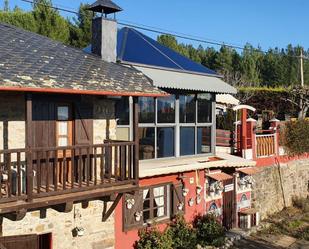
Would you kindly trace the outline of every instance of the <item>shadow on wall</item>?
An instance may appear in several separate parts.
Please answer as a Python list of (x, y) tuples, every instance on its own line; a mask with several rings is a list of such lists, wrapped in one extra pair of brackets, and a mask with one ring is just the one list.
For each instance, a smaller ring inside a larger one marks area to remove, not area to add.
[(18, 93), (4, 92), (0, 94), (0, 149), (7, 149), (24, 147), (25, 141), (25, 97), (23, 93)]

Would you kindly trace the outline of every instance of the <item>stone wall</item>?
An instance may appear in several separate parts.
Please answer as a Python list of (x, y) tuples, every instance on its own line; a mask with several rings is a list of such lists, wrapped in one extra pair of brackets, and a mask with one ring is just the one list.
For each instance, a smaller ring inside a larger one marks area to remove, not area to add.
[[(29, 212), (23, 220), (19, 221), (11, 221), (7, 219), (3, 219), (3, 236), (12, 236), (30, 234), (39, 234), (52, 233), (53, 249), (110, 249), (114, 248), (115, 239), (114, 234), (114, 214), (111, 215), (107, 221), (102, 222), (103, 202), (101, 201), (92, 201), (87, 208), (83, 209), (80, 204), (75, 204), (73, 210), (68, 213), (60, 213), (52, 209), (48, 209), (46, 213), (46, 218), (40, 218), (40, 211)], [(73, 237), (72, 231), (76, 226), (85, 228), (85, 235), (81, 237)]]
[(102, 144), (105, 139), (116, 139), (116, 128), (115, 109), (115, 105), (114, 101), (106, 99), (93, 98), (93, 103), (94, 109), (93, 130), (94, 134), (93, 135), (93, 139), (95, 144)]
[(20, 93), (14, 93), (6, 92), (6, 93), (0, 93), (0, 149), (8, 149), (25, 148), (25, 99), (24, 94)]
[(309, 171), (309, 160), (297, 160), (284, 164), (280, 163), (280, 166), (272, 166), (260, 168), (260, 172), (254, 176), (255, 183), (253, 187), (252, 196), (253, 205), (260, 213), (262, 219), (269, 215), (281, 210), (286, 206), (292, 206), (292, 199), (294, 196), (303, 197), (308, 197)]

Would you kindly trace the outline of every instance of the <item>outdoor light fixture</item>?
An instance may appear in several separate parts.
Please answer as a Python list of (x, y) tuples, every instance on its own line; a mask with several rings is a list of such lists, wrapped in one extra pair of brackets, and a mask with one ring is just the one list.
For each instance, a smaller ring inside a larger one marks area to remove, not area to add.
[(194, 200), (195, 199), (191, 198), (190, 199), (188, 202), (188, 203), (191, 208), (194, 204)]
[(132, 208), (135, 204), (135, 200), (133, 199), (127, 199), (126, 201), (126, 205), (127, 209), (130, 209), (128, 210), (132, 209)]
[(84, 236), (85, 230), (83, 227), (75, 227), (75, 229), (74, 227), (72, 231), (73, 237), (78, 237), (76, 236), (80, 237)]

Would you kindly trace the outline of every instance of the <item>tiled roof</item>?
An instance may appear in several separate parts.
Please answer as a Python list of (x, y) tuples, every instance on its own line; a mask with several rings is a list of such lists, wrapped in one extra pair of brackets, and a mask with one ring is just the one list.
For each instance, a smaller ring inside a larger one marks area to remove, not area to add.
[(0, 89), (8, 88), (39, 89), (66, 90), (74, 92), (76, 90), (80, 92), (92, 92), (97, 94), (104, 93), (112, 93), (122, 95), (162, 95), (164, 92), (153, 86), (151, 81), (140, 72), (132, 68), (114, 63), (109, 63), (102, 60), (97, 56), (88, 54), (78, 49), (71, 47), (37, 34), (23, 30), (7, 24), (0, 23)]

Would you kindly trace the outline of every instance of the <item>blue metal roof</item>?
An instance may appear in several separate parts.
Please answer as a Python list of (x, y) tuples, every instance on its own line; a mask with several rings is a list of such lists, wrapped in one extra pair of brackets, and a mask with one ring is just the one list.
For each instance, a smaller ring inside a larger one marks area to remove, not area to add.
[(187, 71), (195, 73), (217, 76), (219, 75), (216, 72), (205, 67), (200, 64), (195, 62), (171, 49), (162, 45), (158, 42), (132, 28), (125, 27), (118, 31), (117, 50), (117, 59), (122, 62), (126, 62), (132, 64), (140, 64), (150, 66), (170, 69), (180, 71)]

